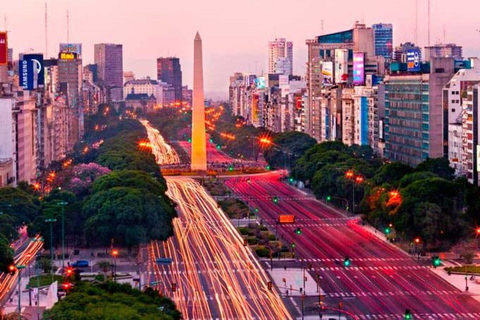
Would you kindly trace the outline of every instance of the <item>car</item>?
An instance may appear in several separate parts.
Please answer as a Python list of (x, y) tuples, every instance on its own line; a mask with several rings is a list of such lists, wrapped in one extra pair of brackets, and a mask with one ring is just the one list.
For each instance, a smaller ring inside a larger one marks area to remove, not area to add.
[(89, 267), (89, 262), (86, 260), (78, 260), (71, 265), (74, 268), (85, 268)]

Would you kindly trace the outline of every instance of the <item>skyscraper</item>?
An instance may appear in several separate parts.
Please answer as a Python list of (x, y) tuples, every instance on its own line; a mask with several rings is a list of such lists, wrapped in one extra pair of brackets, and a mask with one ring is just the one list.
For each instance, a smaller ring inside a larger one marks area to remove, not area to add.
[[(280, 66), (277, 67), (277, 64), (285, 65), (289, 62), (289, 66), (287, 70), (284, 70), (286, 75), (293, 75), (293, 43), (290, 41), (288, 41), (284, 38), (277, 38), (273, 41), (270, 41), (268, 45), (268, 74), (276, 73), (277, 70), (281, 70)], [(284, 62), (286, 60), (281, 58), (288, 58), (288, 62)]]
[(157, 80), (164, 82), (173, 86), (175, 91), (175, 100), (180, 101), (182, 100), (182, 74), (180, 62), (179, 58), (173, 57), (168, 57), (164, 58), (157, 58)]
[(110, 92), (110, 100), (117, 101), (122, 100), (123, 92), (123, 46), (120, 44), (107, 44), (104, 43), (100, 44), (95, 44), (94, 49), (94, 59), (98, 69), (98, 79)]
[(194, 170), (206, 171), (207, 169), (206, 142), (205, 123), (204, 91), (203, 84), (203, 67), (202, 44), (202, 40), (198, 32), (197, 33), (194, 42), (194, 65), (193, 100), (192, 135), (191, 169)]
[(393, 28), (392, 24), (379, 23), (372, 25), (372, 27), (374, 34), (375, 56), (382, 56), (388, 59), (392, 59), (393, 47)]

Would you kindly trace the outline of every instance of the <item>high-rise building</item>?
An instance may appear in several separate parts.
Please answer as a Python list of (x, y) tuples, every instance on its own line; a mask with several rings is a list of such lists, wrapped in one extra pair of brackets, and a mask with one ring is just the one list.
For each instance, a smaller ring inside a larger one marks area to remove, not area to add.
[(462, 47), (452, 43), (448, 44), (438, 44), (433, 46), (425, 47), (425, 61), (429, 61), (434, 58), (448, 57), (452, 57), (458, 59), (462, 59), (463, 54), (462, 51)]
[[(268, 43), (268, 74), (277, 73), (277, 71), (284, 72), (281, 74), (289, 75), (293, 75), (293, 43), (290, 41), (288, 41), (284, 38), (276, 38), (275, 40)], [(287, 64), (288, 68), (284, 68)]]
[(168, 84), (172, 85), (175, 91), (175, 101), (182, 101), (182, 74), (180, 62), (179, 58), (173, 57), (167, 57), (165, 58), (157, 58), (157, 80), (164, 82)]
[(479, 156), (480, 148), (479, 142), (480, 134), (480, 85), (476, 85), (469, 88), (467, 92), (467, 97), (464, 104), (463, 125), (463, 130), (462, 137), (464, 150), (463, 151), (462, 160), (468, 182), (478, 186), (480, 185), (480, 160)]
[(94, 49), (94, 59), (98, 69), (98, 79), (104, 87), (105, 85), (109, 92), (109, 100), (114, 101), (121, 101), (123, 93), (123, 46), (120, 44), (109, 44), (103, 43), (101, 44), (95, 44)]
[(420, 47), (415, 45), (416, 44), (409, 42), (405, 42), (407, 43), (400, 44), (400, 46), (395, 47), (395, 49), (393, 55), (393, 61), (397, 62), (406, 63), (407, 58), (407, 54), (409, 50), (413, 50), (419, 53), (419, 59), (421, 62), (422, 58), (421, 53), (422, 51)]
[(393, 24), (388, 24), (381, 23), (372, 25), (373, 32), (374, 36), (375, 56), (382, 56), (388, 59), (392, 59), (393, 47)]
[(430, 72), (403, 72), (393, 73), (385, 77), (385, 157), (395, 161), (399, 161), (411, 165), (417, 165), (428, 158), (444, 157), (444, 128), (449, 126), (444, 119), (444, 108), (442, 104), (442, 95), (443, 88), (454, 74), (454, 58), (434, 58), (430, 64)]
[(57, 92), (65, 95), (67, 104), (69, 110), (67, 127), (68, 129), (67, 150), (72, 150), (75, 143), (79, 140), (83, 133), (83, 99), (82, 86), (83, 82), (82, 75), (82, 59), (80, 54), (75, 52), (60, 52), (57, 64), (57, 80), (55, 86)]

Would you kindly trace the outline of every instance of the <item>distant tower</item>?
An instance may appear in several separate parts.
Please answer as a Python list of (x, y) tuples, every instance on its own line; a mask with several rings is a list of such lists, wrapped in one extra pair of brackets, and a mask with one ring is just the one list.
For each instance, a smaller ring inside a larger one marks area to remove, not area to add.
[(202, 41), (198, 31), (194, 40), (194, 71), (193, 94), (193, 105), (192, 128), (192, 141), (191, 164), (192, 171), (207, 171), (206, 141), (205, 124), (204, 90), (203, 85), (203, 69), (202, 46)]

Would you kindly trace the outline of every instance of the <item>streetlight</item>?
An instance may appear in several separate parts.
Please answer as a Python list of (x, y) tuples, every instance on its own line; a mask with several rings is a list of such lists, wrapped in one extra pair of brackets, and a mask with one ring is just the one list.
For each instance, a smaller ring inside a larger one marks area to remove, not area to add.
[(114, 281), (116, 281), (116, 260), (119, 253), (120, 252), (116, 249), (113, 249), (111, 253), (114, 259)]
[(52, 284), (53, 282), (53, 269), (54, 265), (53, 244), (53, 223), (57, 221), (58, 220), (50, 218), (45, 220), (45, 223), (50, 223), (50, 235), (51, 239), (50, 244), (51, 262), (52, 266), (51, 270), (52, 280)]
[(18, 282), (17, 280), (18, 286), (18, 304), (19, 320), (21, 320), (21, 270), (25, 268), (25, 265), (10, 265), (9, 268), (10, 273), (13, 275), (16, 272), (14, 271), (18, 271)]
[(69, 204), (67, 203), (69, 202), (61, 201), (57, 203), (57, 205), (62, 207), (62, 271), (64, 268), (65, 250), (65, 225), (64, 218), (65, 210), (65, 206)]

